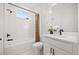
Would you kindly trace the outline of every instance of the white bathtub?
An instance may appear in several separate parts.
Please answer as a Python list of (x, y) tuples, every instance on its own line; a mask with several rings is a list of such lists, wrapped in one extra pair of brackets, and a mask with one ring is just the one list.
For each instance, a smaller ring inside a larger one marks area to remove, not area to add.
[(4, 51), (4, 54), (7, 55), (16, 55), (23, 54), (21, 55), (25, 54), (26, 55), (33, 54), (33, 46), (32, 46), (34, 42), (34, 40), (28, 40), (30, 41), (26, 41), (22, 42), (24, 41), (17, 43), (17, 42), (13, 44), (9, 45), (10, 44), (5, 45), (4, 49), (5, 47)]

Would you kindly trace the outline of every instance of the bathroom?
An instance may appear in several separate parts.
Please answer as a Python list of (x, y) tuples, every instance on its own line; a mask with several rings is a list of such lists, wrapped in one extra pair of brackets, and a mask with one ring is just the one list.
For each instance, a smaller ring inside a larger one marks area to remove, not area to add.
[(79, 21), (78, 17), (79, 11), (79, 4), (77, 3), (0, 3), (0, 28), (1, 26), (0, 31), (0, 55), (79, 55), (79, 42), (78, 37), (79, 33), (78, 35), (79, 29)]

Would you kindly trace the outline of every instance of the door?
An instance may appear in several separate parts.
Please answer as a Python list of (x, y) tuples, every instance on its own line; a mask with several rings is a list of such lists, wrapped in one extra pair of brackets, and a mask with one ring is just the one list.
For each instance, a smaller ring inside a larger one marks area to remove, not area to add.
[(4, 54), (3, 53), (3, 16), (2, 18), (3, 14), (3, 5), (4, 4), (0, 3), (0, 55)]
[(21, 49), (19, 48), (20, 46), (23, 42), (27, 42), (35, 39), (35, 25), (34, 27), (35, 23), (35, 15), (34, 14), (23, 9), (17, 7), (9, 4), (5, 4), (5, 54), (18, 54), (25, 51), (26, 50), (21, 50), (22, 48)]

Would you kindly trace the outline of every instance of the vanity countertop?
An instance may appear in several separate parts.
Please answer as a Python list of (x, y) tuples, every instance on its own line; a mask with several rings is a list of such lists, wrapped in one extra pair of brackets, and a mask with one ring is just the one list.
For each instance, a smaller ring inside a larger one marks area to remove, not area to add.
[(54, 38), (54, 40), (57, 40), (65, 42), (74, 43), (79, 43), (78, 40), (78, 33), (76, 32), (63, 32), (63, 34), (62, 35), (56, 34), (46, 34), (42, 37), (45, 37)]

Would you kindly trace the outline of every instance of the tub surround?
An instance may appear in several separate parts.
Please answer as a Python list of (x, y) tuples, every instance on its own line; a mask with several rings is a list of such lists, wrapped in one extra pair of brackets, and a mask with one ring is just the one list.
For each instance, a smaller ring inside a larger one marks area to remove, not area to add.
[(42, 38), (42, 40), (44, 44), (44, 54), (49, 55), (49, 54), (56, 55), (73, 55), (77, 54), (75, 55), (79, 54), (79, 42), (77, 41), (77, 37), (78, 33), (74, 32), (63, 32), (63, 35), (55, 34), (45, 34)]

